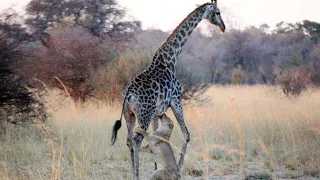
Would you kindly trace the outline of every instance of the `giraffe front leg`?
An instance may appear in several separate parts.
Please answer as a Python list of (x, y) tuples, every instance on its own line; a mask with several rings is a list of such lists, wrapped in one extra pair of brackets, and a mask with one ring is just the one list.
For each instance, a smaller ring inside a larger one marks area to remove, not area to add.
[(159, 117), (154, 117), (156, 118), (153, 118), (152, 122), (153, 132), (157, 131), (159, 125), (158, 124)]
[(139, 159), (140, 149), (141, 143), (144, 137), (143, 135), (137, 133), (134, 138), (133, 141), (133, 158), (134, 174), (135, 180), (139, 180), (139, 168), (140, 164), (139, 163)]
[[(158, 122), (159, 118), (160, 117), (157, 117), (153, 118), (152, 122), (153, 132), (157, 131), (157, 130), (159, 126)], [(156, 171), (158, 168), (156, 161), (154, 161), (155, 169)]]
[(173, 112), (177, 120), (182, 132), (184, 136), (185, 141), (182, 147), (181, 154), (178, 165), (178, 173), (182, 178), (183, 165), (186, 152), (188, 142), (190, 141), (190, 134), (187, 128), (184, 120), (182, 104), (180, 99), (175, 99), (171, 101), (170, 105)]

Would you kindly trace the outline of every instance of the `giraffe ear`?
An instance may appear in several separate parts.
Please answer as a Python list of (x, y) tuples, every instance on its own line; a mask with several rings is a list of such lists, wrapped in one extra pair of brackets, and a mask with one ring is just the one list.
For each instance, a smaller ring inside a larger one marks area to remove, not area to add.
[(215, 3), (213, 4), (217, 5), (217, 0), (211, 0), (211, 3)]

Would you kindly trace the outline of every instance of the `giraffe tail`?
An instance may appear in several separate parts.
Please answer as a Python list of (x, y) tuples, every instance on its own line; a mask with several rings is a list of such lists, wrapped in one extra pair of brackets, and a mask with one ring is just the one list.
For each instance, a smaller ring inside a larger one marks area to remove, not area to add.
[(121, 128), (122, 122), (122, 118), (124, 109), (125, 99), (123, 101), (121, 115), (120, 114), (120, 119), (116, 121), (113, 127), (111, 141), (111, 142), (113, 146), (115, 142), (117, 137), (117, 133), (120, 128)]
[(117, 120), (114, 125), (113, 128), (111, 142), (113, 146), (115, 142), (117, 137), (117, 132), (121, 127), (121, 119), (119, 120)]

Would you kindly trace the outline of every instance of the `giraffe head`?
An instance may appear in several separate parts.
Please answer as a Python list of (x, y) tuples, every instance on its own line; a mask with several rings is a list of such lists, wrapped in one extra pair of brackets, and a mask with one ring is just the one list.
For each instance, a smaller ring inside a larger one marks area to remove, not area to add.
[(225, 31), (225, 25), (221, 16), (220, 11), (217, 6), (217, 0), (211, 0), (211, 3), (208, 3), (206, 11), (208, 12), (205, 15), (205, 19), (210, 20), (208, 21), (215, 25), (223, 32)]

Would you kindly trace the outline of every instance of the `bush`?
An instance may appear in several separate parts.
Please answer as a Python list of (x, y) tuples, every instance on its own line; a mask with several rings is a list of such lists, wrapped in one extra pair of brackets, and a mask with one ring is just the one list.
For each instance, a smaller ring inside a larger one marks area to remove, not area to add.
[(122, 52), (119, 56), (119, 58), (114, 61), (108, 66), (100, 69), (93, 77), (94, 81), (102, 81), (101, 85), (95, 88), (93, 93), (95, 97), (99, 100), (104, 100), (108, 102), (113, 103), (119, 101), (122, 97), (122, 92), (130, 80), (132, 78), (146, 68), (150, 63), (152, 58), (152, 54), (139, 49), (133, 50), (127, 50), (126, 52)]
[(312, 64), (314, 73), (312, 75), (311, 80), (313, 84), (314, 85), (319, 87), (320, 85), (320, 42), (314, 49), (311, 53)]
[(239, 85), (243, 83), (245, 79), (245, 75), (246, 75), (244, 70), (241, 68), (236, 68), (232, 70), (231, 79), (231, 83), (237, 85)]
[[(40, 114), (44, 114), (44, 109), (43, 104), (33, 97), (31, 92), (25, 87), (28, 86), (28, 81), (20, 76), (14, 69), (24, 57), (24, 53), (17, 41), (13, 41), (3, 34), (0, 34), (0, 98), (0, 106), (1, 122), (10, 122), (15, 124), (22, 121), (28, 121), (32, 120), (28, 117), (36, 115), (34, 113)], [(19, 114), (23, 118), (7, 119), (11, 116)]]
[(193, 68), (190, 69), (186, 68), (182, 65), (185, 62), (181, 62), (184, 60), (182, 59), (177, 63), (176, 67), (176, 71), (177, 77), (181, 84), (182, 88), (182, 99), (187, 100), (195, 100), (198, 102), (202, 102), (206, 100), (206, 98), (202, 97), (202, 96), (211, 85), (212, 84), (204, 82)]
[(116, 47), (109, 38), (103, 41), (80, 29), (67, 29), (67, 30), (55, 32), (53, 30), (52, 35), (46, 35), (42, 36), (41, 41), (45, 48), (37, 46), (28, 48), (28, 52), (33, 52), (24, 65), (20, 70), (20, 71), (25, 73), (27, 77), (33, 78), (33, 86), (40, 89), (44, 89), (42, 82), (48, 86), (53, 88), (57, 88), (64, 91), (67, 91), (71, 98), (77, 101), (83, 102), (93, 96), (93, 92), (97, 86), (98, 87), (104, 83), (100, 78), (93, 80), (93, 78), (97, 70), (102, 67), (106, 67), (115, 57), (117, 55), (112, 47)]
[(311, 77), (312, 84), (316, 86), (316, 87), (320, 87), (320, 72), (315, 72)]
[(300, 66), (302, 67), (297, 67), (281, 71), (277, 70), (275, 70), (276, 77), (276, 81), (281, 87), (283, 91), (286, 95), (292, 95), (296, 96), (300, 95), (302, 91), (306, 89), (309, 84), (310, 86), (311, 78), (313, 73), (312, 69), (308, 66)]

